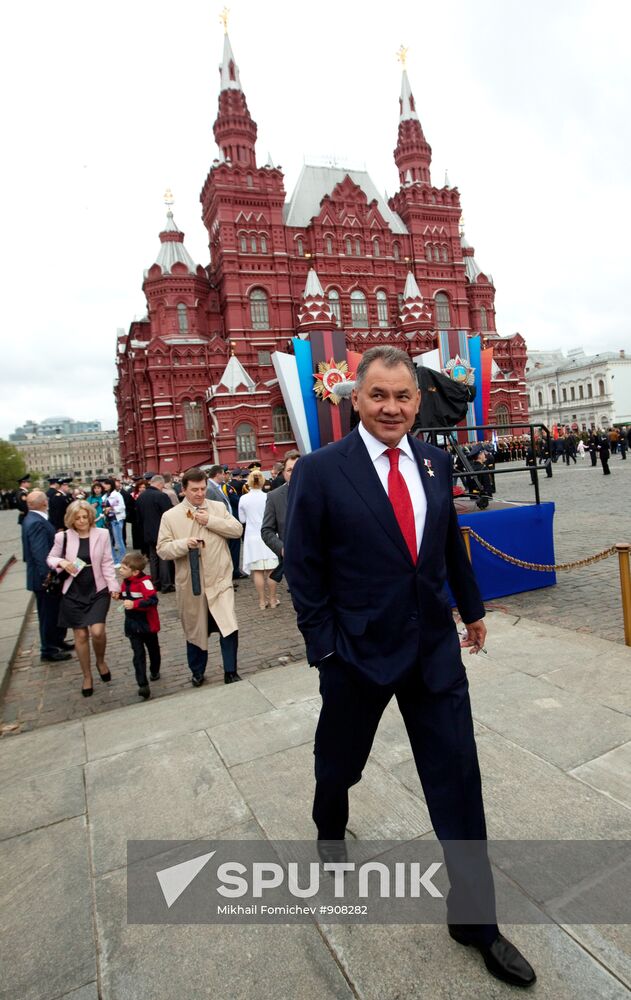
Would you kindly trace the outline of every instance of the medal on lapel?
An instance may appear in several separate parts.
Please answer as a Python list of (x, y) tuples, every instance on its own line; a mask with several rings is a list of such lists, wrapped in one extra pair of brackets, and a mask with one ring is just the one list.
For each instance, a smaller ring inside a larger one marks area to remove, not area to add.
[(426, 458), (423, 461), (423, 463), (429, 476), (433, 478), (435, 474), (432, 468), (432, 464), (430, 459)]

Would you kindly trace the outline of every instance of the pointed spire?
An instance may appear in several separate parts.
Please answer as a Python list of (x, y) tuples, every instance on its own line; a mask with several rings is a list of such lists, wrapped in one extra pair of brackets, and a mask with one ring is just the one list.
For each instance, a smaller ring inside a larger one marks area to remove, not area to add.
[(249, 392), (253, 392), (256, 388), (256, 384), (232, 350), (231, 355), (218, 384), (210, 388), (210, 393), (212, 397), (218, 393), (222, 386), (227, 390), (229, 394), (234, 395), (241, 386)]
[(419, 120), (416, 112), (415, 103), (406, 69), (404, 68), (402, 74), (402, 78), (400, 100), (400, 120), (406, 120), (410, 119)]
[(270, 169), (274, 169), (274, 165), (273, 160), (271, 156), (271, 153), (268, 152), (268, 158), (265, 166)]
[(409, 270), (407, 275), (399, 321), (399, 326), (404, 328), (412, 328), (416, 330), (420, 328), (428, 329), (431, 325), (431, 312), (425, 303), (413, 271)]
[(412, 183), (417, 182), (430, 184), (431, 148), (425, 139), (416, 108), (415, 102), (406, 68), (407, 49), (402, 45), (397, 56), (403, 67), (402, 72), (401, 92), (399, 102), (400, 107), (397, 146), (394, 152), (394, 159), (399, 171), (399, 178), (401, 185), (409, 183), (406, 176), (410, 175)]
[(191, 274), (196, 274), (197, 268), (193, 260), (184, 245), (184, 233), (180, 230), (175, 222), (171, 208), (174, 203), (174, 199), (170, 189), (166, 190), (164, 199), (168, 209), (166, 223), (159, 235), (161, 246), (155, 262), (161, 267), (163, 274), (170, 274), (175, 263), (183, 263)]
[(242, 91), (238, 67), (235, 60), (228, 33), (226, 32), (224, 36), (224, 44), (222, 61), (219, 68), (220, 72), (220, 91), (231, 89)]
[[(240, 75), (227, 31), (224, 36), (223, 58), (220, 67), (220, 88), (218, 114), (213, 126), (214, 136), (225, 160), (236, 166), (256, 168), (255, 145), (257, 134), (257, 127), (250, 114), (240, 80)], [(227, 13), (221, 19), (226, 27)]]
[(444, 186), (445, 188), (449, 188), (451, 187), (447, 168), (445, 169)]
[(336, 326), (332, 311), (326, 298), (317, 273), (314, 268), (310, 268), (307, 276), (307, 280), (303, 297), (303, 303), (298, 315), (298, 325), (303, 330), (318, 328), (325, 328), (330, 329)]

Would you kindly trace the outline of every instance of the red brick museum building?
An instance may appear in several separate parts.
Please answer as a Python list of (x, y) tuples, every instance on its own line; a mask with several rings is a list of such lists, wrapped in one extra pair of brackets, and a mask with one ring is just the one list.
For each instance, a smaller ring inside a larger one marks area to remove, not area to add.
[(495, 350), (489, 422), (506, 423), (527, 419), (526, 345), (520, 334), (501, 338), (496, 331), (492, 277), (481, 270), (460, 228), (461, 208), (458, 188), (433, 186), (430, 178), (431, 150), (421, 126), (407, 74), (403, 68), (395, 159), (401, 187), (386, 204), (367, 172), (306, 164), (288, 201), (282, 171), (271, 162), (258, 166), (255, 153), (257, 127), (249, 112), (230, 42), (225, 34), (215, 135), (219, 150), (201, 190), (202, 218), (209, 236), (210, 262), (204, 266), (193, 263), (169, 206), (156, 260), (143, 275), (148, 315), (118, 334), (115, 391), (123, 471), (139, 474), (148, 469), (174, 473), (202, 463), (246, 464), (256, 456), (267, 469), (295, 442), (271, 360), (274, 350), (288, 351), (292, 337), (307, 333), (314, 314), (312, 298), (306, 309), (303, 297), (309, 271), (313, 268), (323, 292), (318, 315), (345, 332), (347, 348), (360, 352), (381, 343), (399, 346), (415, 356), (437, 347), (437, 330), (458, 330), (479, 334)]

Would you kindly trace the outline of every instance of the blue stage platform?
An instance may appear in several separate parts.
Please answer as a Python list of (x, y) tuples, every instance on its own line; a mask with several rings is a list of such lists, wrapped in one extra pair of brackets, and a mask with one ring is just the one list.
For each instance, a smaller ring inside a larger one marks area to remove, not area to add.
[[(536, 505), (517, 506), (457, 515), (460, 526), (468, 526), (488, 542), (507, 554), (529, 562), (545, 564), (554, 564), (553, 520), (555, 508), (554, 503), (549, 502)], [(471, 555), (476, 577), (484, 600), (541, 588), (556, 584), (556, 573), (533, 571), (509, 563), (490, 552), (471, 537)]]

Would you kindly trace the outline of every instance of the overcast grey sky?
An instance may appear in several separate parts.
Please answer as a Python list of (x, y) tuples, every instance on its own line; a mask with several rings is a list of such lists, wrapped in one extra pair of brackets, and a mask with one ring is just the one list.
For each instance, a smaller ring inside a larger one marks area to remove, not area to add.
[[(232, 0), (229, 32), (250, 109), (258, 127), (257, 159), (264, 164), (269, 153), (284, 169), (287, 194), (292, 190), (304, 157), (332, 155), (351, 165), (367, 167), (379, 188), (394, 192), (398, 178), (392, 156), (396, 141), (400, 68), (394, 56), (401, 42), (409, 47), (408, 70), (424, 132), (433, 149), (433, 182), (442, 185), (445, 168), (461, 193), (468, 240), (475, 246), (477, 261), (495, 279), (498, 329), (502, 335), (520, 331), (533, 349), (582, 346), (589, 352), (631, 347), (628, 311), (631, 156), (629, 6), (619, 0), (462, 0), (430, 4), (424, 0), (321, 0), (316, 4), (299, 0)], [(211, 129), (217, 110), (218, 70), (223, 41), (218, 15), (223, 4), (200, 0), (112, 0), (105, 5), (34, 0), (6, 8), (1, 66), (3, 156), (1, 166), (4, 223), (1, 243), (4, 310), (0, 435), (5, 436), (24, 420), (64, 414), (115, 426), (112, 386), (116, 331), (145, 311), (141, 277), (156, 257), (165, 214), (163, 191), (170, 186), (175, 196), (174, 216), (197, 263), (208, 263), (206, 233), (200, 219), (199, 193), (216, 151)]]

